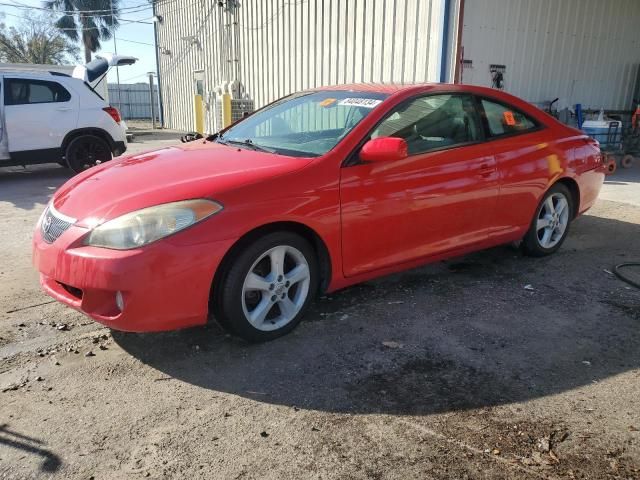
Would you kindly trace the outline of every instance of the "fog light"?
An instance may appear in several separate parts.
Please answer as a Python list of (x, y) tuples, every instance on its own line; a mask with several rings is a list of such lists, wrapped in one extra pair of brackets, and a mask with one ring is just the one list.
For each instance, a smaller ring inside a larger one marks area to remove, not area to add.
[(116, 297), (116, 304), (119, 310), (122, 312), (124, 308), (124, 302), (122, 292), (118, 291), (117, 290)]

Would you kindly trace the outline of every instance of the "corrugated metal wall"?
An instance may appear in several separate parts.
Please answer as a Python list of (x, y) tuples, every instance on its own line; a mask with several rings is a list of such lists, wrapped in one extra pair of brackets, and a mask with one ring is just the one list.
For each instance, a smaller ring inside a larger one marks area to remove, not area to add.
[[(149, 89), (149, 85), (144, 83), (130, 84), (121, 84), (119, 88), (117, 84), (109, 83), (108, 86), (109, 96), (111, 105), (117, 107), (125, 120), (132, 119), (147, 119), (151, 120), (151, 107)], [(156, 120), (159, 120), (158, 103), (158, 92), (157, 85), (154, 85), (154, 104)]]
[(585, 108), (630, 109), (640, 61), (640, 0), (466, 0), (464, 10), (463, 46), (464, 58), (473, 62), (473, 68), (463, 68), (463, 82), (491, 86), (490, 64), (506, 64), (505, 90), (532, 102), (540, 102), (558, 97), (564, 98), (571, 104), (582, 103)]
[[(323, 85), (360, 82), (426, 82), (439, 80), (443, 29), (444, 0), (245, 0), (237, 4), (227, 1), (228, 9), (219, 7), (216, 0), (194, 0), (178, 8), (177, 2), (159, 1), (155, 6), (156, 14), (163, 16), (163, 22), (158, 25), (158, 44), (160, 52), (159, 61), (166, 127), (182, 129), (193, 129), (194, 70), (205, 70), (205, 99), (212, 109), (214, 89), (224, 81), (238, 79), (247, 95), (260, 107), (291, 92)], [(215, 118), (215, 112), (209, 110), (209, 119)], [(209, 121), (208, 131), (216, 127)]]

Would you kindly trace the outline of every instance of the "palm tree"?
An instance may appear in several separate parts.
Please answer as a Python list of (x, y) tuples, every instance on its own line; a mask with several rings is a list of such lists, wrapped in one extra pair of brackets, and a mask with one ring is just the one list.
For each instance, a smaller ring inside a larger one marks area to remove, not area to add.
[(54, 23), (68, 38), (74, 41), (81, 40), (84, 47), (84, 56), (87, 63), (91, 61), (91, 53), (100, 49), (100, 42), (111, 39), (115, 29), (119, 26), (118, 18), (119, 10), (119, 0), (48, 0), (44, 2), (45, 7), (63, 15)]

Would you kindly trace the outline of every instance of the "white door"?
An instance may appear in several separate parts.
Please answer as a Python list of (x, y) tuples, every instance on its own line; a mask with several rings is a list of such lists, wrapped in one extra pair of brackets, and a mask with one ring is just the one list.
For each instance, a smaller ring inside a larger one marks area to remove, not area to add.
[(65, 135), (76, 127), (78, 116), (78, 99), (76, 95), (60, 83), (52, 80), (45, 80), (4, 76), (4, 105), (5, 123), (10, 153), (38, 150), (58, 149), (61, 145)]

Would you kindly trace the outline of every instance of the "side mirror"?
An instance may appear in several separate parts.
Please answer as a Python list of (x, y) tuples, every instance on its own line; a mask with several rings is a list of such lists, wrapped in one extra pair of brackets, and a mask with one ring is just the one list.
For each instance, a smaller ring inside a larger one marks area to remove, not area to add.
[(392, 137), (378, 137), (367, 142), (362, 148), (358, 157), (363, 161), (368, 162), (381, 162), (402, 160), (408, 157), (408, 147), (406, 142), (404, 139)]

